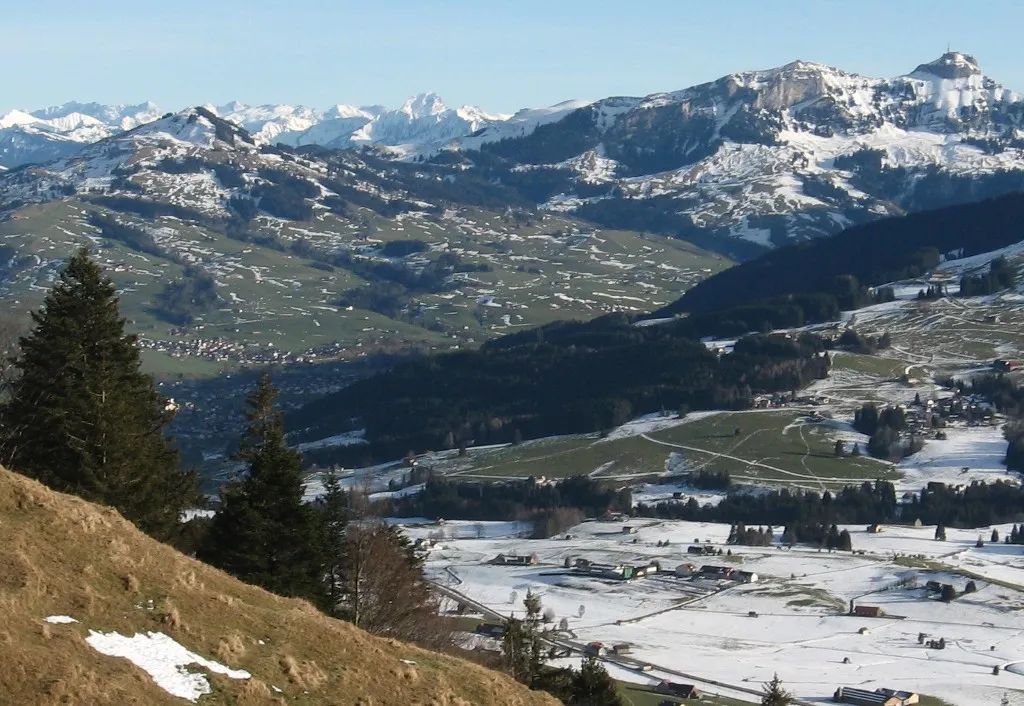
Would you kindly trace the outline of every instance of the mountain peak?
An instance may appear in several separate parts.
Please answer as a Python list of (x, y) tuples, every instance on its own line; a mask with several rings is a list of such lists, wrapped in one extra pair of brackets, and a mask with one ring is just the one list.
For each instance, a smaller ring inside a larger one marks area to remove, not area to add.
[(448, 110), (447, 107), (439, 96), (431, 91), (414, 96), (406, 101), (400, 110), (400, 112), (404, 113), (415, 119), (442, 114)]
[(981, 75), (981, 70), (976, 60), (972, 55), (960, 52), (950, 51), (945, 53), (936, 60), (920, 65), (914, 70), (913, 74), (925, 74), (944, 79), (968, 78), (972, 76)]

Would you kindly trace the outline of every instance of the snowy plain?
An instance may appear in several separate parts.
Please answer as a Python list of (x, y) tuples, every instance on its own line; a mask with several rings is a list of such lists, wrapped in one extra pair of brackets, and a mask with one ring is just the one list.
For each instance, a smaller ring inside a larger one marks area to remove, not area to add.
[[(724, 548), (729, 525), (636, 519), (637, 535), (622, 533), (622, 524), (588, 521), (569, 530), (572, 539), (527, 540), (516, 523), (452, 523), (406, 527), (411, 537), (445, 534), (441, 547), (430, 554), (426, 568), (433, 579), (504, 615), (520, 614), (527, 590), (540, 594), (544, 607), (554, 609), (556, 623), (566, 617), (574, 641), (632, 644), (632, 656), (655, 666), (650, 675), (624, 669), (621, 677), (644, 684), (659, 676), (659, 667), (742, 688), (757, 688), (776, 672), (800, 699), (827, 702), (838, 685), (914, 690), (962, 706), (998, 703), (1004, 691), (1024, 690), (1024, 675), (1013, 672), (1024, 659), (1024, 547), (987, 542), (991, 530), (947, 530), (947, 541), (934, 540), (934, 527), (887, 527), (875, 535), (862, 526), (849, 526), (856, 553), (823, 552), (807, 547), (730, 547), (731, 557), (699, 557), (685, 551), (694, 541)], [(664, 573), (624, 583), (578, 575), (564, 569), (564, 561), (581, 557), (597, 562), (634, 564), (658, 559)], [(758, 583), (729, 585), (725, 590), (707, 595), (712, 582), (677, 578), (666, 573), (685, 563), (724, 564), (758, 573)], [(925, 592), (923, 585), (930, 580), (951, 583), (961, 592), (972, 577), (979, 589), (946, 605)], [(537, 554), (536, 566), (506, 567), (487, 563), (498, 554)], [(849, 617), (849, 601), (881, 607), (891, 618)], [(947, 649), (939, 651), (917, 644), (921, 632), (935, 639), (945, 637)], [(743, 693), (705, 683), (704, 691), (742, 697)], [(906, 577), (915, 576), (917, 588), (890, 588)], [(980, 532), (987, 545), (975, 547)], [(995, 527), (1004, 536), (1011, 526)]]

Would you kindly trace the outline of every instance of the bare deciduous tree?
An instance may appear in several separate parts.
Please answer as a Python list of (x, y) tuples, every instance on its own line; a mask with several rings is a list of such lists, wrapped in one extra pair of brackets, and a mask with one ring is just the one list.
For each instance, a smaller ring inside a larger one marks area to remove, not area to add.
[(347, 547), (347, 595), (339, 612), (357, 626), (374, 634), (413, 642), (428, 647), (443, 647), (452, 644), (453, 634), (448, 622), (439, 615), (440, 600), (425, 580), (420, 565), (413, 557), (408, 541), (397, 528), (381, 523), (349, 525)]

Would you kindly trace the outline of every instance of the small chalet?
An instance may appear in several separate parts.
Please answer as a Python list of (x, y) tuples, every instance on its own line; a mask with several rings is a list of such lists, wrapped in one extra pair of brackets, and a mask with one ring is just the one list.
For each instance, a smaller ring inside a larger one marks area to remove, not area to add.
[(833, 700), (840, 703), (846, 703), (858, 706), (910, 706), (919, 702), (919, 697), (916, 693), (879, 688), (873, 691), (851, 687), (839, 687), (834, 694)]
[(528, 566), (537, 564), (537, 558), (536, 554), (526, 555), (511, 555), (499, 554), (490, 562), (493, 564), (511, 566)]
[(686, 699), (697, 699), (701, 697), (698, 690), (693, 684), (686, 684), (668, 681), (661, 682), (657, 687), (658, 692), (664, 694)]
[(863, 617), (868, 617), (875, 618), (884, 617), (885, 614), (882, 608), (875, 606), (858, 605), (853, 608), (852, 615)]
[(869, 533), (880, 533), (883, 529), (882, 525), (878, 524), (872, 524), (868, 526), (866, 531)]

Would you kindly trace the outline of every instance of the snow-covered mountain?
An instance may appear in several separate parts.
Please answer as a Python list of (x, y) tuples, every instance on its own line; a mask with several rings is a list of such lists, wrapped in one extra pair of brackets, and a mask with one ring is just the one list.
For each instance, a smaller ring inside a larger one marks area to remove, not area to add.
[(108, 105), (72, 102), (27, 113), (19, 110), (13, 110), (0, 117), (0, 165), (10, 168), (29, 163), (44, 162), (72, 154), (83, 146), (156, 119), (161, 115), (159, 109), (151, 103), (135, 105)]
[[(230, 104), (205, 107), (208, 112), (247, 130), (256, 145), (351, 147), (378, 145), (396, 159), (436, 158), (507, 172), (505, 180), (548, 209), (574, 213), (608, 226), (673, 233), (741, 258), (786, 242), (834, 233), (853, 224), (884, 216), (981, 198), (1024, 187), (1024, 97), (983, 74), (974, 56), (950, 52), (893, 79), (872, 78), (800, 60), (774, 69), (735, 73), (699, 86), (641, 97), (613, 97), (595, 101), (569, 101), (547, 108), (522, 110), (511, 116), (491, 114), (474, 107), (449, 108), (435, 93), (416, 95), (398, 109), (340, 104), (324, 110), (300, 106)], [(71, 156), (87, 144), (156, 118), (159, 112), (154, 105), (120, 106), (72, 103), (32, 113), (13, 111), (0, 118), (0, 167)], [(473, 155), (482, 150), (490, 155), (483, 161)]]
[(506, 120), (508, 116), (490, 114), (476, 107), (464, 106), (456, 109), (448, 108), (437, 94), (425, 93), (410, 98), (399, 109), (389, 110), (379, 106), (358, 107), (338, 104), (325, 111), (299, 106), (276, 105), (250, 106), (234, 103), (211, 108), (218, 115), (243, 127), (261, 144), (283, 143), (289, 146), (317, 145), (340, 148), (371, 144), (399, 147), (405, 145), (405, 151), (415, 151), (426, 145), (442, 144), (453, 139), (469, 135), (487, 126)]
[(1024, 98), (984, 75), (973, 56), (953, 51), (894, 79), (870, 78), (802, 60), (772, 70), (743, 72), (680, 91), (637, 98), (611, 98), (595, 102), (514, 135), (515, 118), (460, 141), (463, 149), (479, 149), (488, 138), (515, 137), (485, 149), (527, 169), (570, 174), (563, 191), (549, 199), (546, 206), (637, 227), (657, 221), (657, 228), (708, 242), (730, 238), (765, 247), (826, 233), (878, 216), (969, 200), (1024, 187)]
[[(469, 135), (483, 128), (506, 120), (509, 116), (493, 114), (472, 106), (449, 109), (435, 93), (425, 93), (410, 98), (402, 107), (392, 110), (377, 105), (357, 107), (340, 103), (325, 110), (303, 106), (272, 104), (254, 106), (233, 102), (218, 106), (204, 105), (210, 112), (247, 130), (258, 144), (284, 144), (290, 146), (319, 145), (336, 148), (375, 144), (398, 148), (396, 154), (417, 153), (432, 145), (434, 151), (453, 139)], [(73, 154), (83, 146), (158, 119), (163, 114), (152, 102), (131, 106), (73, 102), (27, 113), (16, 109), (0, 117), (0, 166), (11, 168), (30, 163), (41, 163)]]

